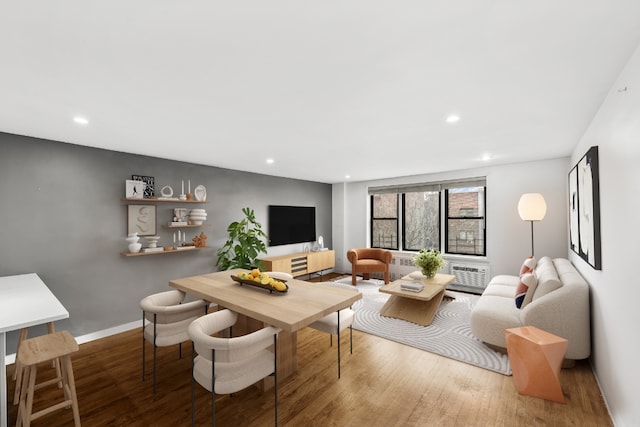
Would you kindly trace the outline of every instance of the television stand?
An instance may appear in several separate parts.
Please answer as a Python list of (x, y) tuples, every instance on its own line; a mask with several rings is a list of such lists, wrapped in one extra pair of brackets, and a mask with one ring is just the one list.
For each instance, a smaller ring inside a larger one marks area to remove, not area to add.
[(271, 271), (284, 272), (296, 277), (324, 271), (335, 267), (335, 250), (324, 250), (322, 251), (302, 252), (290, 254), (266, 257), (260, 259), (264, 267), (265, 271)]

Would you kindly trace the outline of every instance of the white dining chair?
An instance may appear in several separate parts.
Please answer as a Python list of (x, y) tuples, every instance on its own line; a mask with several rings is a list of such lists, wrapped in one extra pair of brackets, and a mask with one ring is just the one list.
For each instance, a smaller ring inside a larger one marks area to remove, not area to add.
[[(332, 340), (333, 334), (337, 334), (338, 370), (338, 378), (341, 378), (341, 345), (340, 332), (348, 327), (350, 336), (350, 353), (353, 354), (353, 341), (352, 326), (355, 320), (355, 312), (350, 308), (346, 308), (330, 314), (317, 321), (310, 324), (309, 327), (330, 334), (330, 345), (332, 346)], [(359, 292), (355, 287), (348, 285), (332, 282), (322, 282), (317, 285), (324, 286), (336, 287), (354, 292)]]
[(211, 424), (215, 427), (215, 394), (229, 394), (242, 390), (264, 378), (271, 375), (275, 376), (274, 387), (274, 417), (276, 427), (278, 422), (277, 407), (278, 394), (277, 389), (277, 337), (281, 329), (272, 326), (268, 326), (254, 332), (238, 337), (225, 338), (211, 336), (232, 327), (236, 323), (238, 314), (228, 309), (224, 309), (201, 317), (191, 323), (188, 329), (188, 334), (193, 342), (194, 349), (197, 356), (193, 358), (192, 371), (192, 426), (195, 426), (195, 381), (211, 393)]
[(185, 301), (186, 294), (178, 290), (171, 290), (147, 296), (140, 301), (140, 306), (142, 310), (142, 378), (145, 379), (145, 340), (153, 344), (153, 394), (157, 389), (156, 370), (157, 347), (165, 347), (179, 344), (179, 357), (183, 357), (181, 343), (189, 340), (187, 329), (192, 321), (207, 313), (207, 311), (215, 306), (203, 300)]

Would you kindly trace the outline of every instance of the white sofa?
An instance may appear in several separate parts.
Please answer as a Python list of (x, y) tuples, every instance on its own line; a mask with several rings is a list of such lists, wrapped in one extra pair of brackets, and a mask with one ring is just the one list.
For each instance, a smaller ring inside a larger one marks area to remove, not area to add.
[(568, 349), (564, 359), (577, 360), (588, 358), (591, 350), (590, 331), (589, 286), (568, 259), (561, 258), (553, 259), (544, 256), (536, 264), (533, 273), (537, 280), (537, 284), (532, 295), (528, 294), (522, 308), (516, 308), (515, 295), (520, 280), (519, 276), (500, 275), (493, 277), (472, 311), (470, 320), (472, 333), (485, 343), (505, 349), (505, 329), (523, 326), (534, 326), (568, 340)]

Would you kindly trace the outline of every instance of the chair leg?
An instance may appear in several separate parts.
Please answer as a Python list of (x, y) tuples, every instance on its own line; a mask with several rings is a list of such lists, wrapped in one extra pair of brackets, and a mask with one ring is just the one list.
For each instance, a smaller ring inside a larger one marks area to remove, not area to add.
[(154, 325), (153, 338), (154, 336), (153, 343), (153, 393), (155, 394), (157, 390), (156, 371), (156, 366), (157, 348), (156, 343), (157, 333), (156, 322), (157, 316), (154, 312)]
[(142, 323), (142, 379), (144, 382), (145, 378), (145, 338), (144, 334), (145, 330), (145, 313), (143, 310)]
[(356, 271), (354, 270), (352, 270), (352, 285), (355, 286), (356, 286)]
[(212, 427), (215, 427), (215, 349), (212, 349), (211, 362), (212, 366), (211, 379), (211, 387), (212, 403), (211, 401), (212, 408), (211, 423)]
[(337, 329), (337, 333), (338, 361), (338, 377), (340, 380), (341, 374), (341, 369), (340, 365), (341, 359), (341, 353), (340, 348), (341, 350), (340, 329), (340, 312), (338, 309), (337, 314), (337, 323), (338, 327)]
[(195, 345), (192, 341), (192, 353), (191, 376), (191, 426), (194, 427), (195, 425), (195, 381), (194, 376), (195, 354)]
[(350, 354), (353, 354), (353, 347), (352, 330), (353, 330), (351, 325), (349, 326), (350, 332)]
[(278, 410), (277, 412), (278, 404), (278, 394), (277, 390), (278, 386), (277, 367), (278, 354), (277, 347), (277, 335), (274, 335), (274, 406), (275, 426), (277, 427), (278, 423)]

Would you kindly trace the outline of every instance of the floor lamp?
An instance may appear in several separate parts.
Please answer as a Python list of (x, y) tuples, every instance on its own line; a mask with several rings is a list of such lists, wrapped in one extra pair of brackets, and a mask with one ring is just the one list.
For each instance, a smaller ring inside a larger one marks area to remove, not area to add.
[(533, 222), (542, 220), (546, 213), (547, 208), (546, 203), (542, 195), (538, 193), (526, 193), (521, 196), (518, 205), (518, 212), (522, 220), (531, 222), (531, 256), (534, 256), (534, 245)]

